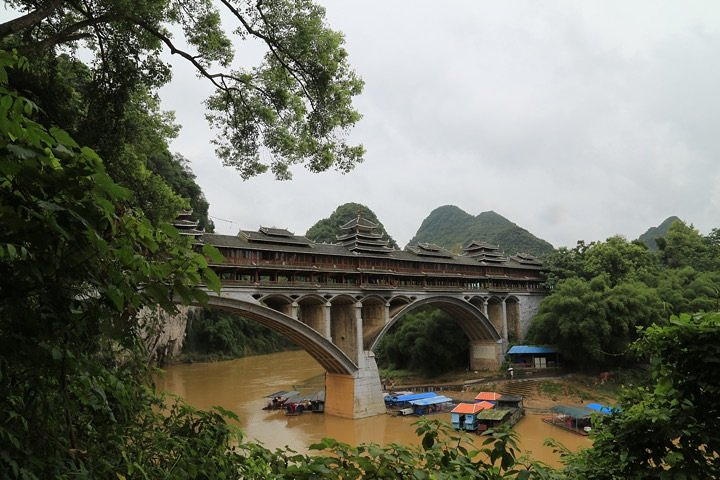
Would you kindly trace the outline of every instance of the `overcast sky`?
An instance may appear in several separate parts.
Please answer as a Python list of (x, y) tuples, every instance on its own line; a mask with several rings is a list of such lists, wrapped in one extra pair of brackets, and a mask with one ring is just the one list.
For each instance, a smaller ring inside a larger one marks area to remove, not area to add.
[[(344, 202), (359, 202), (371, 208), (402, 247), (434, 208), (452, 203), (474, 216), (491, 209), (556, 246), (574, 246), (577, 240), (601, 240), (618, 233), (632, 239), (674, 214), (706, 233), (720, 222), (720, 2), (585, 2), (373, 1), (321, 0), (327, 9), (328, 24), (344, 33), (351, 64), (365, 82), (364, 92), (354, 103), (364, 116), (352, 133), (353, 141), (366, 147), (365, 161), (348, 174), (311, 174), (297, 167), (292, 181), (278, 182), (269, 173), (246, 181), (215, 157), (201, 103), (210, 90), (179, 63), (172, 84), (162, 90), (163, 108), (175, 111), (183, 130), (171, 148), (189, 159), (210, 204), (218, 233), (236, 234), (237, 230), (275, 225), (301, 234)], [(252, 58), (252, 54), (238, 45), (237, 60)]]

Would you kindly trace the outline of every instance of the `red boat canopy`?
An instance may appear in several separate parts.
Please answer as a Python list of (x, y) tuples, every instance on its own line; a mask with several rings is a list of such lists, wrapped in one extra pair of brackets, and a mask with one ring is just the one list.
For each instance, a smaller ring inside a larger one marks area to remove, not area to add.
[(498, 393), (494, 392), (479, 392), (475, 398), (476, 401), (497, 401), (502, 396)]
[(461, 403), (456, 406), (450, 413), (469, 414), (475, 414), (485, 409), (489, 409), (494, 407), (495, 405), (489, 402), (483, 401), (475, 403)]

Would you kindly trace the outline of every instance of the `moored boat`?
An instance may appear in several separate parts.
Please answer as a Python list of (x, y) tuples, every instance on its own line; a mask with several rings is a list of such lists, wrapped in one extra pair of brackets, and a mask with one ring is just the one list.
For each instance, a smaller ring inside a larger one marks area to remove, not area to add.
[(451, 411), (451, 422), (454, 429), (475, 432), (481, 434), (500, 425), (514, 426), (524, 415), (524, 409), (521, 396), (513, 395), (502, 395), (491, 392), (482, 392), (475, 398), (492, 398), (493, 400), (480, 400), (473, 403), (461, 403)]
[(437, 413), (448, 412), (457, 404), (453, 399), (446, 396), (436, 395), (438, 396), (421, 399), (411, 401), (412, 409), (412, 414), (420, 416)]
[(292, 400), (299, 395), (299, 391), (278, 391), (273, 393), (266, 396), (267, 402), (266, 406), (263, 407), (264, 410), (275, 410), (284, 408), (285, 404), (290, 400)]

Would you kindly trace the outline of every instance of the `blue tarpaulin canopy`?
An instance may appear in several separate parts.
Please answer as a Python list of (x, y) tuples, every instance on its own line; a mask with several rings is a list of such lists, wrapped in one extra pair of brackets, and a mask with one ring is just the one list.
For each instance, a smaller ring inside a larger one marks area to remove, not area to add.
[(409, 402), (413, 405), (422, 406), (432, 405), (454, 401), (450, 398), (445, 396), (436, 396), (434, 397), (427, 398), (415, 400)]
[(396, 403), (401, 402), (409, 402), (414, 400), (418, 400), (437, 396), (436, 392), (424, 392), (422, 393), (409, 394), (401, 395), (397, 396), (391, 395), (385, 398), (385, 402), (392, 402)]
[(597, 411), (604, 414), (608, 414), (612, 413), (614, 409), (611, 407), (606, 406), (596, 403), (590, 403), (586, 405), (586, 407), (587, 408)]
[(508, 355), (517, 354), (544, 354), (557, 353), (557, 349), (553, 347), (543, 346), (521, 345), (517, 345), (510, 348), (507, 352)]

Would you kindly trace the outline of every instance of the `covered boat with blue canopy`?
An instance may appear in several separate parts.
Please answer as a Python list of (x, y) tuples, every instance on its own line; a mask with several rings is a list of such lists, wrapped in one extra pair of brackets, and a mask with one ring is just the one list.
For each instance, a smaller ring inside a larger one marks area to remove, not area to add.
[(438, 395), (434, 392), (422, 392), (420, 393), (407, 394), (397, 395), (389, 395), (384, 398), (385, 403), (387, 407), (392, 408), (406, 408), (411, 406), (410, 402), (427, 398), (431, 398)]
[(447, 411), (455, 405), (455, 403), (453, 399), (446, 396), (438, 395), (437, 396), (410, 401), (415, 415), (423, 415), (443, 412)]

